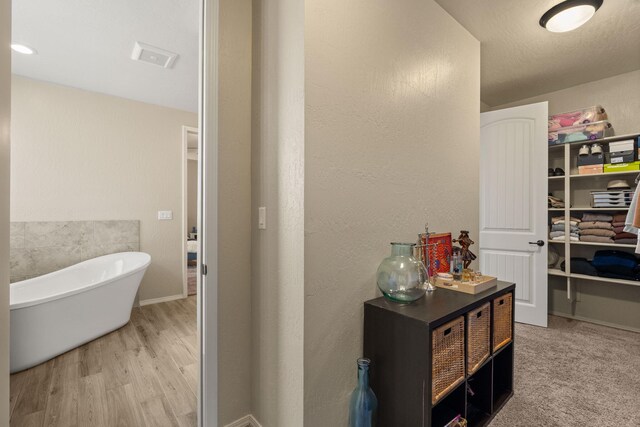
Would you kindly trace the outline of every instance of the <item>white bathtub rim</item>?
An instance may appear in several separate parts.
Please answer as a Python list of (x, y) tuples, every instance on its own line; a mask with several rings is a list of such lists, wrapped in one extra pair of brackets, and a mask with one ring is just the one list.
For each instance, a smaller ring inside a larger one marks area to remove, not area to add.
[(79, 288), (59, 293), (42, 298), (38, 298), (18, 303), (10, 303), (10, 311), (31, 307), (92, 290), (106, 285), (118, 280), (135, 274), (148, 268), (151, 262), (151, 256), (144, 252), (138, 252), (128, 251), (105, 255), (87, 260), (81, 262), (50, 273), (10, 284), (11, 286), (31, 281), (36, 281), (51, 276), (58, 275), (68, 270), (73, 269), (78, 266), (86, 263), (90, 263), (96, 259), (118, 255), (135, 254), (142, 254), (148, 257), (147, 261), (140, 266), (125, 273), (118, 275), (106, 280), (89, 283)]

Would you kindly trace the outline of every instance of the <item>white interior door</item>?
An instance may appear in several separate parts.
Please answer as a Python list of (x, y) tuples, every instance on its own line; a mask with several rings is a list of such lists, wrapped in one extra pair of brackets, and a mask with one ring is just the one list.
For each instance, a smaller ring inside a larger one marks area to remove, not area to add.
[(535, 104), (489, 112), (481, 114), (480, 179), (480, 267), (482, 272), (516, 284), (515, 295), (515, 321), (547, 327), (547, 194), (548, 144), (547, 140), (548, 124), (548, 103)]
[(198, 427), (218, 427), (218, 282), (217, 278), (218, 238), (218, 56), (219, 0), (201, 0), (199, 102), (199, 121), (200, 125), (198, 175), (199, 182), (198, 207), (198, 238), (200, 245), (198, 265), (198, 287), (197, 291), (200, 358), (200, 369), (198, 401)]

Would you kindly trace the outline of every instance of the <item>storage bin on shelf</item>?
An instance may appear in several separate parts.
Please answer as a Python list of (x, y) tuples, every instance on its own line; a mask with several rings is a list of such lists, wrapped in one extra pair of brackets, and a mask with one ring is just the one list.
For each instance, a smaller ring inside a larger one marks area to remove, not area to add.
[(497, 351), (512, 340), (512, 318), (513, 314), (512, 305), (512, 294), (510, 293), (497, 298), (492, 301), (493, 307), (493, 352)]
[(578, 174), (581, 175), (601, 174), (604, 170), (604, 166), (605, 165), (601, 164), (600, 165), (580, 166), (578, 166)]
[(560, 113), (549, 116), (549, 131), (554, 131), (566, 127), (606, 120), (608, 118), (605, 109), (599, 105), (589, 107), (569, 112)]
[(614, 173), (621, 172), (636, 171), (640, 170), (640, 161), (634, 161), (636, 162), (627, 163), (605, 164), (603, 169), (605, 173)]
[(609, 136), (613, 133), (611, 124), (608, 121), (604, 120), (595, 122), (560, 128), (556, 130), (550, 130), (548, 136), (548, 141), (550, 145), (574, 142), (596, 140)]
[(450, 391), (463, 382), (465, 377), (464, 354), (464, 316), (461, 316), (433, 330), (432, 335), (432, 403), (434, 404)]
[(490, 339), (490, 303), (486, 303), (480, 307), (467, 313), (467, 335), (466, 339), (467, 347), (467, 374), (469, 375), (474, 373), (490, 355), (491, 344)]

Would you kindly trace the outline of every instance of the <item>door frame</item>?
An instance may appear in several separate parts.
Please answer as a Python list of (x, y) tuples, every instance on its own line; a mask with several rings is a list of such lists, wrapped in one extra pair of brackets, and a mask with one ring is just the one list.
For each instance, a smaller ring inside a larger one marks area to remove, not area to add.
[[(182, 296), (186, 298), (188, 295), (188, 264), (186, 260), (188, 255), (187, 247), (188, 231), (188, 210), (189, 204), (188, 196), (189, 192), (188, 177), (188, 166), (189, 156), (188, 139), (189, 135), (199, 135), (199, 128), (187, 126), (182, 126), (182, 235), (183, 247), (182, 254), (184, 262), (182, 266), (183, 286)], [(202, 160), (200, 156), (201, 151), (199, 146), (196, 162), (197, 160), (198, 168)], [(198, 187), (197, 194), (198, 199), (202, 196)], [(198, 215), (201, 213), (196, 207)], [(200, 141), (198, 138), (198, 145), (200, 145)], [(198, 218), (197, 225), (200, 222)]]
[(199, 347), (200, 351), (198, 397), (198, 427), (218, 427), (218, 421), (218, 278), (217, 273), (218, 245), (218, 110), (219, 0), (200, 0), (200, 33), (199, 114), (199, 150), (198, 179), (201, 195), (198, 199), (198, 217), (199, 249), (197, 295), (197, 318)]

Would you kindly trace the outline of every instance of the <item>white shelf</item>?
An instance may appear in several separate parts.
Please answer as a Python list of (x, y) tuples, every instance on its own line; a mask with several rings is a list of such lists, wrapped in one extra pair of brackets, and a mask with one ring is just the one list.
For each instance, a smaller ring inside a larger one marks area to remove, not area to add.
[[(625, 213), (629, 211), (629, 207), (600, 207), (596, 208), (588, 206), (590, 198), (590, 191), (605, 187), (608, 180), (613, 179), (626, 179), (630, 185), (635, 178), (640, 175), (640, 170), (578, 175), (575, 159), (582, 144), (592, 144), (597, 142), (602, 144), (629, 139), (634, 139), (640, 135), (636, 134), (615, 136), (593, 141), (580, 141), (564, 144), (549, 146), (549, 166), (560, 167), (566, 172), (566, 176), (548, 176), (549, 191), (559, 191), (567, 204), (567, 208), (548, 208), (549, 216), (553, 216), (553, 213), (563, 212), (559, 215), (569, 215), (580, 216), (582, 212)], [(601, 243), (577, 241), (571, 241), (568, 235), (559, 240), (548, 239), (549, 246), (559, 250), (566, 259), (566, 268), (571, 271), (571, 257), (576, 256), (575, 252), (585, 252), (577, 256), (591, 256), (599, 249), (604, 248), (613, 249), (617, 248), (628, 252), (637, 246), (633, 244)], [(605, 287), (609, 283), (614, 283), (626, 285), (640, 286), (640, 281), (591, 276), (580, 274), (569, 274), (557, 268), (549, 268), (548, 273), (549, 277), (565, 277), (568, 286), (572, 280), (586, 280), (598, 282)], [(569, 207), (572, 203), (576, 207)]]
[(640, 135), (638, 132), (633, 134), (629, 134), (612, 136), (605, 137), (600, 139), (593, 140), (573, 141), (568, 143), (562, 144), (551, 145), (550, 147), (561, 146), (563, 147), (567, 145), (575, 147), (576, 146), (580, 146), (584, 144), (590, 145), (595, 143), (606, 144), (612, 142), (620, 141), (630, 139), (634, 139)]
[(634, 171), (612, 172), (607, 173), (589, 174), (580, 174), (570, 175), (570, 178), (585, 178), (589, 177), (593, 178), (598, 177), (612, 177), (624, 175), (640, 174), (640, 170), (634, 170)]
[(578, 207), (574, 208), (570, 208), (571, 211), (627, 211), (630, 209), (627, 207), (613, 208), (609, 207), (605, 208), (582, 207), (581, 207)]
[(635, 248), (636, 246), (637, 245), (629, 244), (605, 243), (589, 242), (573, 241), (569, 242), (574, 245), (598, 246), (605, 247), (612, 247), (631, 248)]
[(611, 283), (631, 285), (634, 286), (640, 286), (640, 281), (627, 280), (623, 279), (610, 278), (597, 276), (593, 276), (578, 274), (571, 274), (567, 277), (578, 279), (588, 280), (595, 281)]
[(623, 284), (625, 285), (640, 286), (640, 281), (636, 281), (623, 279), (609, 278), (608, 277), (592, 276), (580, 274), (569, 274), (559, 269), (549, 269), (548, 272), (549, 275), (553, 276), (577, 279), (595, 281), (609, 283)]
[(548, 272), (549, 275), (565, 277), (567, 277), (567, 274), (563, 271), (559, 269), (549, 269)]

